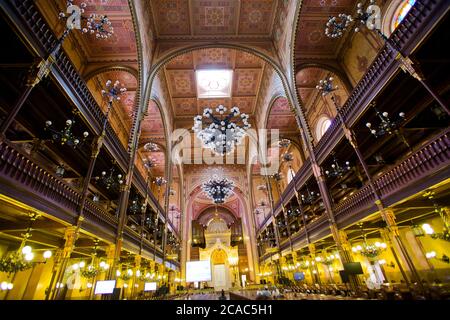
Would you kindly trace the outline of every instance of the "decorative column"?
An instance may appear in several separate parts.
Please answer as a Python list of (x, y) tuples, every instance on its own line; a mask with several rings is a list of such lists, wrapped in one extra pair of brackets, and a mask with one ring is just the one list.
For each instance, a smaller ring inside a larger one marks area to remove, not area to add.
[(63, 248), (59, 248), (55, 253), (54, 258), (54, 264), (52, 270), (52, 274), (50, 282), (48, 287), (46, 288), (45, 293), (45, 300), (49, 300), (51, 295), (53, 291), (52, 287), (53, 287), (55, 279), (58, 274), (58, 270), (60, 269), (61, 265), (63, 252)]
[(276, 244), (278, 251), (280, 251), (280, 237), (277, 223), (276, 222), (275, 214), (274, 212), (275, 206), (273, 198), (271, 183), (270, 182), (269, 177), (267, 174), (267, 170), (268, 169), (264, 168), (265, 172), (264, 176), (265, 180), (266, 188), (268, 192), (269, 200), (271, 208), (272, 224), (274, 229)]
[[(76, 231), (76, 227), (72, 226), (66, 228), (64, 236), (65, 243), (62, 250), (61, 263), (58, 270), (56, 279), (56, 283), (51, 284), (50, 287), (51, 299), (53, 300), (58, 297), (58, 295), (62, 286), (56, 284), (62, 283), (67, 266), (68, 262), (73, 251), (75, 242), (78, 235)], [(52, 288), (53, 286), (54, 284), (54, 288)]]
[(410, 286), (410, 282), (405, 272), (403, 267), (403, 263), (400, 259), (394, 247), (394, 245), (392, 241), (392, 237), (388, 229), (387, 228), (383, 228), (379, 230), (382, 238), (385, 243), (387, 244), (391, 251), (392, 255), (393, 255), (397, 265), (398, 265), (400, 271), (405, 282), (408, 286), (409, 287)]
[(312, 278), (314, 284), (321, 284), (320, 276), (317, 267), (315, 259), (316, 255), (316, 248), (315, 244), (309, 244), (308, 246), (310, 254), (311, 259), (311, 263), (309, 264), (309, 268)]
[(115, 271), (113, 267), (114, 263), (114, 259), (116, 247), (116, 244), (109, 244), (106, 249), (105, 251), (107, 262), (107, 263), (110, 267), (106, 276), (105, 279), (113, 279), (116, 273), (116, 269)]
[(298, 104), (291, 107), (291, 111), (294, 113), (296, 121), (301, 133), (301, 139), (309, 154), (309, 158), (311, 162), (311, 167), (321, 195), (330, 227), (332, 235), (340, 255), (346, 256), (342, 248), (341, 240), (338, 234), (338, 230), (333, 211), (332, 199), (326, 183), (325, 177), (317, 161), (312, 142), (312, 137), (305, 131), (308, 130), (308, 125), (301, 106)]
[(287, 229), (287, 234), (290, 246), (290, 250), (292, 251), (293, 249), (291, 235), (285, 206), (283, 197), (280, 186), (279, 182), (283, 179), (283, 175), (281, 173), (277, 173), (273, 175), (273, 177), (275, 181), (276, 188), (279, 196), (279, 200), (281, 204), (283, 215), (284, 222)]
[[(163, 214), (165, 218), (165, 222), (163, 234), (162, 248), (163, 252), (163, 267), (165, 267), (166, 256), (167, 246), (167, 234), (169, 218), (168, 214), (169, 210), (170, 191), (172, 183), (173, 178), (172, 165), (173, 165), (172, 160), (172, 154), (173, 150), (177, 145), (183, 141), (183, 137), (181, 135), (178, 140), (171, 146), (170, 151), (166, 156), (168, 160), (167, 161), (167, 168), (166, 172), (168, 173), (168, 181), (166, 186), (164, 202), (164, 210)], [(174, 234), (175, 237), (175, 231)]]
[(133, 277), (131, 295), (131, 299), (134, 299), (136, 294), (137, 289), (136, 284), (138, 284), (139, 280), (140, 275), (141, 276), (140, 272), (141, 260), (142, 260), (140, 255), (135, 255), (134, 257), (135, 267), (133, 271)]
[[(342, 262), (347, 263), (353, 262), (354, 260), (353, 259), (351, 245), (348, 240), (347, 234), (344, 230), (341, 230), (337, 231), (342, 245), (341, 250), (339, 253)], [(357, 289), (361, 284), (361, 282), (357, 275), (349, 275), (350, 285), (353, 290)]]
[[(383, 208), (381, 200), (376, 202), (376, 203), (379, 208), (381, 216), (386, 223), (386, 228), (389, 234), (389, 237), (391, 237), (400, 250), (402, 255), (405, 260), (408, 267), (411, 273), (411, 280), (417, 283), (422, 291), (424, 293), (424, 289), (420, 277), (410, 256), (407, 250), (405, 245), (401, 239), (395, 219), (395, 215), (393, 209), (387, 209)], [(396, 259), (397, 263), (400, 262)]]

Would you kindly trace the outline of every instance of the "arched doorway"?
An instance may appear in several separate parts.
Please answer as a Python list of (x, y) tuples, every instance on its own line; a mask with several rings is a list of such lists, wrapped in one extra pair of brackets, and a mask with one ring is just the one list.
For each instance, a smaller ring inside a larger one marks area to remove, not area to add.
[(228, 262), (228, 256), (224, 249), (215, 249), (211, 254), (212, 274), (212, 278), (213, 286), (216, 291), (224, 290), (228, 290), (230, 286), (229, 283), (229, 270), (227, 262)]

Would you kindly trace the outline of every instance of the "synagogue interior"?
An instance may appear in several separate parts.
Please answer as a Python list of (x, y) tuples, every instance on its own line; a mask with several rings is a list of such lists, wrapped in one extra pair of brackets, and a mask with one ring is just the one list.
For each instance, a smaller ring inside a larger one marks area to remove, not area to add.
[(0, 5), (0, 32), (5, 45), (0, 55), (0, 300), (450, 300), (450, 59), (445, 47), (450, 41), (449, 0), (1, 0)]

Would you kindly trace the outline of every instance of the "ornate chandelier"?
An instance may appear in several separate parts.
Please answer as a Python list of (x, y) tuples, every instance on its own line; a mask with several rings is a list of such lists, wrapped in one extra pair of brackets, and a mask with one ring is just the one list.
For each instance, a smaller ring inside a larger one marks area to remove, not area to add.
[(120, 173), (116, 175), (115, 172), (115, 168), (111, 167), (108, 174), (105, 170), (101, 172), (101, 177), (95, 177), (95, 180), (99, 180), (105, 185), (106, 189), (116, 189), (121, 185), (123, 184), (123, 177)]
[[(81, 16), (79, 21), (86, 20), (86, 27), (82, 28), (82, 32), (86, 34), (95, 34), (97, 39), (107, 39), (112, 36), (114, 32), (112, 24), (108, 17), (105, 15), (101, 15), (94, 13), (89, 15), (89, 17)], [(67, 20), (66, 27), (66, 32), (70, 31), (76, 27), (76, 22), (71, 24), (69, 19), (73, 16), (61, 11), (58, 16), (61, 20)], [(67, 0), (67, 10), (71, 9), (74, 10), (76, 6), (73, 4), (73, 0)], [(87, 6), (84, 2), (79, 5), (80, 14), (84, 13)]]
[(356, 253), (360, 253), (368, 258), (375, 258), (379, 256), (387, 247), (386, 243), (375, 242), (374, 244), (368, 244), (365, 240), (363, 244), (364, 245), (358, 245), (354, 247), (352, 247), (352, 251)]
[[(244, 113), (240, 114), (239, 108), (235, 106), (236, 107), (231, 108), (230, 112), (227, 116), (223, 116), (228, 109), (222, 105), (220, 105), (216, 108), (216, 112), (220, 114), (218, 117), (213, 114), (213, 110), (210, 108), (204, 108), (203, 116), (199, 115), (194, 118), (194, 125), (193, 129), (197, 136), (202, 142), (204, 147), (208, 148), (220, 155), (228, 154), (234, 150), (234, 146), (240, 144), (247, 131), (252, 126), (248, 122), (249, 116)], [(205, 128), (203, 128), (203, 117), (209, 119), (209, 120)], [(233, 121), (234, 117), (238, 118)], [(241, 120), (243, 124), (239, 124)]]
[(370, 21), (373, 14), (373, 11), (377, 11), (375, 4), (375, 0), (370, 0), (368, 7), (364, 11), (362, 2), (357, 4), (357, 14), (353, 17), (347, 14), (341, 13), (336, 17), (330, 17), (326, 25), (325, 33), (327, 37), (334, 38), (338, 38), (342, 36), (344, 31), (354, 22), (356, 23), (356, 27), (354, 29), (355, 32), (359, 32), (360, 29), (358, 25), (363, 26), (365, 25), (371, 30), (375, 29), (385, 40), (386, 38), (379, 30), (380, 26), (376, 22), (381, 18), (379, 13), (377, 12), (374, 17), (374, 21)]
[(304, 204), (312, 204), (316, 199), (320, 197), (320, 194), (309, 190), (308, 185), (306, 185), (306, 194), (301, 194), (301, 199)]
[(129, 214), (132, 215), (136, 215), (140, 213), (144, 213), (146, 209), (146, 204), (141, 202), (139, 198), (139, 196), (136, 196), (132, 202), (129, 208)]
[(65, 128), (59, 131), (52, 128), (53, 123), (49, 119), (45, 123), (45, 131), (49, 131), (51, 134), (51, 138), (53, 142), (58, 142), (62, 145), (67, 145), (71, 147), (76, 148), (80, 143), (84, 142), (89, 135), (88, 131), (83, 132), (83, 136), (81, 137), (76, 136), (73, 132), (73, 127), (75, 120), (68, 119), (66, 122)]
[(398, 117), (396, 120), (392, 120), (389, 116), (388, 112), (383, 112), (381, 113), (378, 109), (374, 107), (376, 114), (381, 121), (377, 129), (374, 129), (370, 122), (366, 123), (366, 127), (369, 128), (371, 134), (378, 138), (386, 134), (391, 134), (396, 132), (401, 125), (405, 119), (405, 112), (400, 112)]
[(202, 188), (208, 197), (213, 200), (215, 204), (224, 203), (226, 198), (230, 196), (234, 187), (234, 182), (225, 178), (220, 178), (219, 179), (217, 175), (213, 175), (212, 179), (208, 180), (207, 182), (203, 183)]
[(337, 160), (334, 154), (332, 154), (333, 158), (333, 164), (331, 165), (331, 169), (325, 171), (325, 174), (330, 178), (338, 177), (341, 178), (349, 171), (351, 170), (350, 162), (346, 161), (344, 165), (340, 165)]
[(26, 244), (27, 240), (32, 237), (32, 226), (34, 222), (38, 219), (39, 215), (33, 212), (29, 214), (30, 221), (29, 225), (26, 231), (22, 236), (22, 240), (18, 250), (9, 254), (4, 257), (0, 259), (0, 272), (8, 273), (8, 275), (12, 274), (32, 268), (36, 263), (43, 263), (52, 256), (52, 252), (50, 250), (46, 250), (43, 254), (44, 262), (36, 262), (32, 260), (36, 257), (32, 247)]
[(149, 142), (144, 145), (144, 149), (145, 151), (154, 152), (159, 151), (159, 147), (156, 143), (150, 142)]

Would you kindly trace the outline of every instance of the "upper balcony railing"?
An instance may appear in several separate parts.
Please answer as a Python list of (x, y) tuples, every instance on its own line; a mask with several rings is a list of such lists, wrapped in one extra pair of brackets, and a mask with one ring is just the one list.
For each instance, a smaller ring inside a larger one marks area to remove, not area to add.
[[(94, 128), (97, 133), (100, 133), (105, 116), (89, 90), (85, 82), (81, 77), (73, 64), (62, 49), (56, 54), (56, 62), (52, 67), (52, 71), (57, 79), (63, 81), (62, 86), (67, 89), (67, 93), (73, 98), (74, 102), (87, 119), (89, 124)], [(49, 55), (51, 51), (57, 43), (57, 39), (52, 31), (32, 0), (9, 0), (8, 2), (13, 6), (27, 28), (28, 35), (34, 44), (34, 49), (38, 51), (42, 57)], [(110, 124), (108, 123), (106, 129), (106, 135), (105, 144), (122, 167), (126, 168), (129, 161), (129, 156)]]
[[(447, 129), (408, 157), (374, 180), (377, 189), (386, 206), (391, 205), (396, 201), (415, 194), (418, 190), (422, 190), (441, 180), (449, 177), (450, 171), (450, 129)], [(334, 212), (336, 219), (340, 226), (345, 226), (347, 220), (351, 221), (362, 218), (368, 214), (374, 213), (378, 210), (374, 203), (375, 197), (370, 187), (366, 185), (345, 200), (340, 203), (335, 205)], [(312, 242), (330, 234), (328, 220), (325, 215), (306, 226)], [(305, 236), (304, 228), (292, 235), (292, 241), (295, 242)], [(427, 178), (433, 175), (442, 177), (436, 181)], [(414, 188), (413, 186), (420, 182), (420, 188)]]
[[(340, 110), (343, 115), (347, 125), (351, 126), (360, 116), (366, 109), (366, 107), (376, 96), (398, 69), (400, 64), (397, 60), (397, 53), (385, 45), (380, 51), (362, 79), (358, 83)], [(412, 49), (418, 46), (420, 42), (424, 40), (424, 36), (433, 26), (432, 20), (440, 18), (445, 9), (445, 1), (431, 0), (417, 0), (412, 10), (410, 10), (401, 23), (395, 30), (390, 37), (390, 41), (396, 45), (402, 53), (406, 55), (410, 54)], [(323, 161), (330, 151), (339, 141), (343, 137), (343, 133), (340, 122), (338, 118), (334, 118), (329, 128), (315, 147), (315, 152), (319, 163)]]
[[(0, 145), (0, 179), (4, 180), (1, 185), (14, 187), (3, 189), (2, 193), (13, 198), (17, 198), (28, 205), (31, 200), (33, 195), (38, 197), (39, 201), (32, 204), (40, 206), (41, 211), (46, 212), (48, 207), (56, 207), (61, 209), (55, 210), (55, 216), (71, 224), (76, 223), (77, 212), (81, 199), (81, 195), (62, 180), (54, 176), (34, 163), (28, 156), (23, 154), (13, 146), (3, 141)], [(108, 229), (115, 230), (118, 221), (116, 217), (110, 214), (89, 200), (87, 200), (84, 212), (87, 220), (103, 225), (107, 225)]]
[[(347, 124), (351, 126), (360, 116), (366, 109), (369, 104), (386, 84), (391, 77), (398, 71), (399, 65), (395, 52), (388, 48), (388, 46), (384, 46), (380, 51), (366, 73), (353, 90), (346, 102), (341, 109), (342, 113)], [(403, 20), (390, 37), (391, 41), (395, 43), (403, 54), (407, 55), (423, 41), (425, 35), (433, 28), (435, 23), (445, 12), (448, 8), (444, 1), (434, 0), (417, 0), (413, 9), (409, 11)], [(320, 163), (325, 159), (340, 140), (344, 137), (339, 119), (335, 118), (329, 128), (325, 133), (314, 149), (318, 162)], [(303, 186), (312, 173), (310, 163), (308, 160), (297, 173), (295, 178), (297, 186)], [(366, 187), (360, 190), (365, 190), (367, 193), (365, 197), (358, 198), (357, 201), (370, 202), (372, 195)], [(270, 214), (261, 225), (261, 228), (265, 227), (271, 218)], [(275, 212), (279, 211), (282, 203), (278, 202), (275, 206)], [(286, 203), (290, 199), (285, 199)]]
[[(81, 77), (73, 64), (62, 49), (56, 54), (56, 62), (52, 68), (52, 72), (61, 84), (91, 125), (97, 133), (100, 132), (105, 116), (100, 107), (89, 90), (85, 82)], [(43, 57), (47, 56), (55, 46), (57, 39), (52, 31), (32, 0), (7, 0), (12, 11), (22, 23), (20, 27), (36, 51)], [(130, 158), (128, 152), (121, 143), (117, 135), (110, 124), (108, 123), (106, 128), (105, 145), (123, 169), (127, 168)], [(145, 189), (145, 180), (139, 175), (134, 175), (133, 183), (143, 190), (142, 185)], [(151, 196), (151, 200), (162, 210), (155, 198)]]

